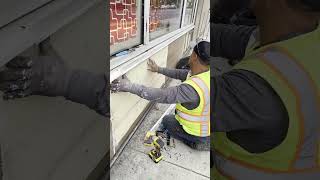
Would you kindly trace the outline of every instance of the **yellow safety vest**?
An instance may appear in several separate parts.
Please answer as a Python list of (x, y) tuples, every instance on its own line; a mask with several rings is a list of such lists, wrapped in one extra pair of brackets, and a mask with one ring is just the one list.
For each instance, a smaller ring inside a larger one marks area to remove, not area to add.
[(185, 81), (183, 83), (190, 85), (195, 89), (198, 94), (200, 98), (200, 102), (198, 106), (194, 109), (190, 110), (184, 107), (180, 104), (176, 104), (176, 113), (175, 117), (179, 122), (182, 126), (185, 131), (189, 134), (200, 137), (205, 137), (210, 136), (210, 69), (209, 71), (190, 77)]
[(212, 168), (211, 177), (216, 180), (224, 179), (257, 180), (307, 180), (320, 179), (320, 98), (320, 29), (314, 31), (282, 42), (274, 43), (248, 54), (244, 60), (234, 67), (234, 69), (241, 69), (253, 72), (260, 76), (268, 82), (279, 96), (284, 104), (289, 116), (289, 125), (287, 135), (281, 144), (274, 148), (264, 153), (250, 153), (238, 145), (227, 138), (226, 133), (215, 132), (212, 136), (212, 142), (214, 157), (214, 168)]

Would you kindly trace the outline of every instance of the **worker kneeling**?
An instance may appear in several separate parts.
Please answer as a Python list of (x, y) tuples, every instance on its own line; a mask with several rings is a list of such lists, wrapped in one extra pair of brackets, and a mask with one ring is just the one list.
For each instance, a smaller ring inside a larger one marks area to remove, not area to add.
[(184, 81), (181, 85), (165, 88), (151, 88), (132, 83), (126, 78), (114, 81), (111, 85), (111, 92), (129, 92), (137, 95), (145, 99), (159, 103), (176, 104), (175, 115), (168, 115), (164, 117), (161, 126), (168, 132), (170, 136), (180, 140), (192, 148), (200, 150), (210, 150), (210, 46), (209, 42), (202, 41), (195, 46), (189, 60), (190, 71), (183, 69), (169, 69), (160, 67), (153, 61), (149, 59), (148, 66), (150, 71), (159, 73), (171, 78), (178, 79)]

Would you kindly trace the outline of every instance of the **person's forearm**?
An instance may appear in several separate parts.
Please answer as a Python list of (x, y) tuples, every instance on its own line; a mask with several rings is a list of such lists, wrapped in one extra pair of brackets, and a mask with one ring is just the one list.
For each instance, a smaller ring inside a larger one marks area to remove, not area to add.
[(72, 72), (72, 73), (67, 90), (66, 95), (65, 93), (65, 98), (71, 101), (85, 105), (91, 109), (102, 115), (107, 117), (109, 114), (109, 95), (107, 92), (107, 80), (104, 74), (96, 74), (85, 71), (80, 70), (76, 70)]
[(183, 69), (172, 69), (159, 67), (158, 73), (162, 74), (166, 76), (174, 79), (178, 79), (183, 81), (186, 80), (189, 70)]
[(137, 95), (142, 98), (147, 100), (157, 102), (159, 103), (172, 104), (176, 103), (176, 100), (171, 98), (168, 98), (168, 94), (170, 93), (167, 89), (155, 88), (146, 87), (142, 85), (134, 84), (132, 84), (132, 87), (129, 92), (133, 94)]
[(277, 95), (272, 88), (263, 78), (252, 72), (244, 70), (233, 70), (218, 76), (211, 76), (211, 99), (210, 97), (211, 104), (211, 128), (212, 132), (228, 132), (253, 129), (262, 128), (270, 128), (274, 125), (287, 118), (287, 114), (281, 100)]
[(184, 103), (197, 103), (199, 102), (199, 98), (196, 91), (189, 85), (182, 84), (182, 85), (166, 88), (151, 88), (136, 84), (132, 84), (132, 86), (129, 91), (129, 92), (137, 95), (144, 99), (151, 101), (153, 101), (159, 103), (171, 104)]

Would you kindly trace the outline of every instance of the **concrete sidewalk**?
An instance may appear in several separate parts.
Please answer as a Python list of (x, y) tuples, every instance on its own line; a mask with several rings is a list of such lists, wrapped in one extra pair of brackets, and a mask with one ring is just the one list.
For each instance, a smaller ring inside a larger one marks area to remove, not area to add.
[(169, 180), (173, 179), (178, 180), (206, 180), (210, 179), (210, 152), (202, 152), (194, 150), (183, 144), (183, 143), (175, 139), (175, 148), (166, 146), (163, 152), (164, 159), (157, 164), (152, 161), (147, 154), (152, 148), (143, 145), (143, 140), (146, 133), (156, 122), (167, 109), (170, 105), (161, 104), (157, 104), (148, 114), (123, 151), (111, 169), (110, 177), (113, 180)]

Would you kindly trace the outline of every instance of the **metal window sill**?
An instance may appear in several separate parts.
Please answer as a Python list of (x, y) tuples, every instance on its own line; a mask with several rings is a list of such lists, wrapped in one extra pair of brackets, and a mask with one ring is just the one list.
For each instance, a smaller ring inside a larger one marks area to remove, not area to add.
[(134, 68), (155, 54), (176, 40), (187, 33), (194, 29), (194, 25), (190, 25), (170, 33), (162, 37), (156, 39), (150, 42), (149, 44), (139, 47), (129, 54), (124, 56), (112, 58), (110, 64), (110, 82), (111, 82), (126, 73)]
[(23, 17), (7, 25), (0, 29), (0, 66), (2, 66), (16, 56), (21, 53), (25, 50), (33, 45), (38, 43), (42, 41), (57, 31), (62, 27), (78, 17), (84, 13), (88, 11), (88, 9), (96, 4), (102, 0), (54, 0), (46, 5)]

